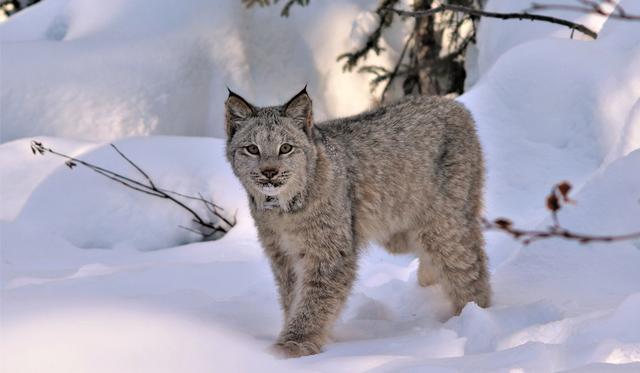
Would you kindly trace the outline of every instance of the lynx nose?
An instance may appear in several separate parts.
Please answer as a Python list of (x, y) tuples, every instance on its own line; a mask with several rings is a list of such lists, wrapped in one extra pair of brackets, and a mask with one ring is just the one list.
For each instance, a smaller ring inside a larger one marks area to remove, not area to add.
[(270, 168), (268, 168), (261, 170), (261, 172), (266, 178), (270, 179), (277, 175), (278, 174), (278, 170)]

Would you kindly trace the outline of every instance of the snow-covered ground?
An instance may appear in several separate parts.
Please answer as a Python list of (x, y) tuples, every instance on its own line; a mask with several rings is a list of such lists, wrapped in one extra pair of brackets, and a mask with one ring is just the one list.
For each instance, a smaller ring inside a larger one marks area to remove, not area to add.
[[(173, 1), (46, 0), (1, 24), (0, 121), (0, 205), (2, 369), (7, 372), (65, 372), (356, 371), (515, 372), (640, 372), (640, 241), (585, 245), (559, 240), (540, 241), (525, 247), (498, 233), (487, 233), (495, 302), (488, 310), (469, 304), (458, 317), (449, 318), (446, 300), (438, 287), (419, 288), (416, 278), (417, 260), (407, 256), (390, 256), (374, 245), (363, 256), (359, 279), (329, 343), (320, 355), (285, 361), (276, 360), (265, 352), (281, 326), (274, 282), (257, 240), (244, 194), (223, 157), (224, 141), (220, 138), (157, 136), (121, 138), (132, 135), (221, 135), (225, 83), (261, 103), (278, 103), (308, 81), (320, 117), (331, 117), (360, 111), (370, 104), (367, 77), (343, 73), (334, 56), (359, 43), (362, 33), (371, 27), (372, 1), (312, 1), (309, 8), (293, 8), (291, 19), (277, 19), (278, 8), (245, 10), (236, 1), (184, 0), (184, 7), (165, 10)], [(474, 113), (487, 157), (487, 217), (507, 216), (527, 227), (544, 227), (550, 223), (543, 201), (554, 182), (571, 180), (577, 204), (559, 212), (564, 225), (580, 232), (615, 234), (640, 230), (640, 23), (617, 21), (584, 14), (552, 12), (601, 31), (598, 40), (570, 40), (567, 28), (530, 22), (485, 20), (481, 24), (477, 58), (469, 66), (475, 82), (461, 99)], [(219, 241), (198, 242), (198, 236), (177, 227), (189, 222), (189, 215), (162, 200), (134, 192), (80, 167), (70, 170), (53, 155), (33, 156), (28, 147), (33, 136), (48, 146), (133, 176), (137, 174), (104, 141), (112, 140), (162, 186), (179, 192), (208, 195), (237, 218), (237, 225)], [(500, 12), (528, 8), (529, 0), (492, 0), (487, 7)], [(621, 2), (629, 12), (640, 14), (640, 2), (629, 0)], [(388, 43), (396, 47), (403, 33), (400, 26)]]

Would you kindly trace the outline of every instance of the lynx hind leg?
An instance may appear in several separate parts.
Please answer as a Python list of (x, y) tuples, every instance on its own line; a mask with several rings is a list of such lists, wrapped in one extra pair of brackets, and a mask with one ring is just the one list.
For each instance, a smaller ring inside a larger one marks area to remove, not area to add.
[(486, 256), (483, 250), (483, 239), (479, 224), (474, 218), (469, 221), (457, 221), (450, 219), (440, 219), (440, 226), (423, 233), (420, 238), (424, 247), (427, 251), (434, 270), (438, 274), (438, 278), (453, 305), (455, 314), (459, 314), (468, 302), (474, 302), (484, 308), (490, 306), (490, 287)]
[(419, 255), (419, 265), (417, 275), (419, 286), (426, 287), (434, 285), (437, 283), (437, 275), (430, 260), (429, 255), (426, 251)]

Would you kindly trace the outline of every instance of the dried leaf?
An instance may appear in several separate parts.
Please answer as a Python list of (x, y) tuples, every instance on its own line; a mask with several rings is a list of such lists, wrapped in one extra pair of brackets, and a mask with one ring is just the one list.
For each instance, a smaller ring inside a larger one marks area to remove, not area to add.
[(548, 209), (554, 212), (558, 211), (561, 208), (560, 203), (556, 195), (554, 194), (550, 194), (547, 198), (546, 205)]
[(73, 169), (74, 166), (76, 166), (78, 165), (74, 162), (70, 160), (69, 160), (65, 162), (65, 165), (69, 167), (71, 169)]
[(557, 188), (560, 193), (565, 201), (569, 201), (569, 199), (568, 194), (572, 187), (570, 183), (566, 181), (564, 181), (559, 184), (558, 184)]

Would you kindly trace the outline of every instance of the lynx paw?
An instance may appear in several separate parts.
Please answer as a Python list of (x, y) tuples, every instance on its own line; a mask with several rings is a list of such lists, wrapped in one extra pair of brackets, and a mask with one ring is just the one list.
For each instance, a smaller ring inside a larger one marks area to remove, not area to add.
[(280, 358), (293, 358), (317, 354), (321, 352), (320, 347), (314, 343), (309, 341), (302, 342), (290, 341), (286, 341), (282, 342), (279, 342), (270, 347), (270, 352)]

